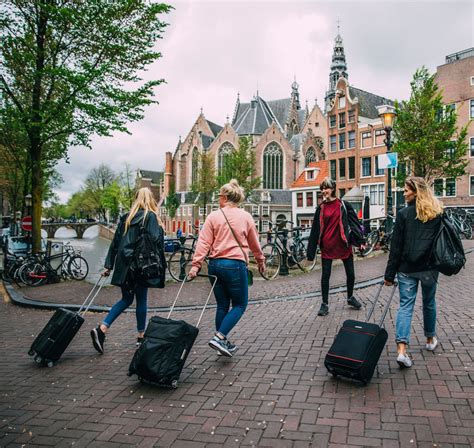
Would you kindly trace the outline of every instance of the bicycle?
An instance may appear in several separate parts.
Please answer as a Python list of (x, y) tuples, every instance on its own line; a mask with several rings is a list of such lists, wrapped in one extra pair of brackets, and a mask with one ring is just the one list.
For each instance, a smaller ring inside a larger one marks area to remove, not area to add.
[(395, 218), (391, 215), (387, 215), (381, 222), (378, 228), (370, 232), (367, 236), (366, 241), (366, 245), (365, 249), (361, 251), (361, 256), (366, 256), (370, 254), (375, 248), (378, 243), (382, 250), (386, 252), (390, 251), (391, 237), (392, 239), (393, 229), (387, 233), (386, 229), (387, 219), (388, 217)]
[[(279, 225), (280, 229), (273, 233), (275, 237), (273, 242), (265, 244), (261, 249), (265, 257), (265, 263), (266, 267), (265, 272), (260, 275), (267, 280), (274, 279), (280, 272), (282, 264), (283, 254), (286, 252), (288, 256), (288, 263), (290, 267), (296, 265), (304, 272), (309, 272), (314, 269), (316, 262), (316, 258), (310, 262), (307, 258), (307, 249), (309, 237), (301, 237), (301, 232), (303, 228), (294, 226), (290, 229), (283, 229), (288, 223), (292, 225), (295, 223), (289, 221), (285, 221)], [(285, 240), (288, 233), (293, 233), (293, 237), (291, 241)], [(263, 234), (268, 235), (268, 232), (263, 232)]]
[[(186, 281), (190, 281), (187, 276), (192, 266), (192, 261), (194, 254), (198, 236), (194, 235), (187, 236), (189, 237), (183, 236), (179, 238), (180, 247), (172, 253), (168, 261), (168, 270), (172, 278), (178, 282), (183, 281), (186, 277)], [(205, 259), (202, 266), (201, 273), (207, 273), (207, 268), (208, 264), (207, 259)], [(192, 241), (190, 248), (186, 246), (186, 242), (190, 240)], [(199, 231), (199, 227), (192, 225), (193, 230)]]
[(446, 214), (449, 219), (461, 237), (468, 239), (472, 239), (472, 233), (471, 216), (466, 210), (460, 209), (463, 211), (451, 209), (446, 209)]

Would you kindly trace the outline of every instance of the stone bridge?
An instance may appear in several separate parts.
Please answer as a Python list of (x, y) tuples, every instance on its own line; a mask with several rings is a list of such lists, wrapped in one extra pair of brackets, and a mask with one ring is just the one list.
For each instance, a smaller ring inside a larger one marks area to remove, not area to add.
[(95, 226), (99, 226), (99, 222), (76, 223), (60, 222), (54, 223), (46, 223), (42, 224), (42, 228), (47, 232), (48, 238), (54, 238), (57, 230), (64, 227), (65, 228), (74, 229), (76, 233), (77, 239), (82, 239), (85, 231), (89, 228)]

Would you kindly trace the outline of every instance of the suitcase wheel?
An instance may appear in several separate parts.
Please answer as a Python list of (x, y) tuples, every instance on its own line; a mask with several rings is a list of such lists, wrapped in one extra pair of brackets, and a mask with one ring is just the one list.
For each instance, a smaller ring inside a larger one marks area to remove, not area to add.
[(332, 376), (335, 378), (339, 377), (338, 376), (338, 374), (334, 372), (331, 372)]
[(171, 383), (171, 387), (174, 389), (176, 389), (178, 386), (178, 382), (177, 380), (173, 380)]
[(41, 364), (43, 360), (41, 356), (37, 355), (34, 357), (34, 361), (38, 364)]
[(30, 349), (28, 353), (29, 356), (33, 356), (35, 353), (35, 351), (31, 349)]
[(54, 366), (54, 362), (50, 360), (47, 362), (47, 367), (50, 368), (52, 368)]

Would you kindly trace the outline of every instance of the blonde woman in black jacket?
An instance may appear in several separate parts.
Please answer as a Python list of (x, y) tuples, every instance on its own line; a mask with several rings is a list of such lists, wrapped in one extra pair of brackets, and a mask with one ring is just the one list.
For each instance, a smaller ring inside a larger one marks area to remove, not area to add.
[[(94, 348), (100, 353), (104, 353), (104, 344), (107, 331), (114, 321), (136, 300), (137, 340), (137, 346), (141, 343), (145, 329), (147, 312), (147, 298), (148, 288), (164, 288), (165, 282), (165, 271), (166, 263), (164, 253), (164, 233), (157, 213), (158, 209), (152, 193), (148, 188), (142, 188), (137, 192), (136, 199), (132, 205), (130, 212), (121, 217), (105, 261), (105, 270), (102, 275), (108, 277), (113, 269), (111, 284), (121, 287), (122, 297), (112, 308), (100, 325), (90, 331)], [(161, 261), (162, 268), (160, 277), (140, 281), (138, 285), (132, 277), (130, 268), (134, 259), (136, 243), (141, 231), (142, 225), (145, 232), (149, 235)]]
[(385, 285), (393, 285), (396, 274), (399, 282), (400, 305), (397, 315), (396, 325), (397, 361), (401, 368), (408, 368), (412, 366), (413, 362), (407, 350), (410, 340), (411, 323), (418, 287), (421, 283), (423, 306), (424, 333), (426, 338), (426, 350), (434, 351), (438, 343), (436, 336), (436, 304), (435, 297), (439, 272), (430, 268), (431, 249), (441, 224), (440, 216), (443, 212), (443, 207), (439, 200), (435, 198), (430, 187), (422, 177), (410, 177), (405, 180), (404, 191), (404, 196), (407, 206), (398, 212), (392, 236), (390, 254), (385, 273)]

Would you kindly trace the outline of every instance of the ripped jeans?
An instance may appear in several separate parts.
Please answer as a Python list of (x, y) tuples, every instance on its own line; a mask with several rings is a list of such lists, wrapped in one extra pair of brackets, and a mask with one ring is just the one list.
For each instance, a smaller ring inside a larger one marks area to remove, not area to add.
[(398, 276), (400, 300), (400, 304), (396, 321), (396, 343), (402, 342), (409, 345), (412, 317), (419, 284), (421, 283), (423, 306), (423, 320), (424, 334), (427, 338), (436, 336), (436, 304), (435, 297), (437, 286), (437, 282), (439, 273), (436, 271), (425, 271), (421, 272), (407, 274), (399, 272)]

